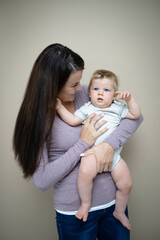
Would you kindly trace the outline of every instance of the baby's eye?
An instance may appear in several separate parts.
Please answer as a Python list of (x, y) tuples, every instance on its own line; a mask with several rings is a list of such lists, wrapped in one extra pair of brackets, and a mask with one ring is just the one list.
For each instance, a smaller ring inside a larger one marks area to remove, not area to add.
[(98, 88), (94, 88), (95, 92), (96, 91), (100, 90)]
[(103, 90), (106, 92), (107, 92), (110, 90), (108, 89)]

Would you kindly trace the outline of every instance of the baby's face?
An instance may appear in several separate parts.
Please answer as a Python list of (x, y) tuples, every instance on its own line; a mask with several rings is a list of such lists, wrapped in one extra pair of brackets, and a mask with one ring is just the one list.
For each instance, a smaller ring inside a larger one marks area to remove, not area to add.
[(106, 77), (105, 78), (101, 78), (93, 80), (92, 85), (90, 91), (90, 95), (89, 93), (91, 100), (92, 104), (96, 107), (102, 108), (106, 108), (110, 106), (112, 102), (115, 98), (115, 93), (113, 85), (113, 81), (110, 79)]

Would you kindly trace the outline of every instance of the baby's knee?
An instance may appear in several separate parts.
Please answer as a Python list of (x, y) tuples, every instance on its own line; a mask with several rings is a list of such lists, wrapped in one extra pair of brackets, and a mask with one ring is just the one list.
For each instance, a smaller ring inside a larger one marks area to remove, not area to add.
[(84, 166), (82, 167), (80, 167), (79, 172), (79, 177), (83, 178), (84, 180), (88, 180), (88, 181), (93, 179), (93, 177), (92, 173), (89, 168), (88, 168)]
[(89, 173), (89, 169), (87, 167), (83, 166), (81, 166), (79, 170), (79, 174), (85, 176), (91, 175)]
[(129, 179), (127, 179), (129, 180), (125, 182), (124, 187), (127, 191), (130, 191), (132, 187), (133, 183), (131, 178)]

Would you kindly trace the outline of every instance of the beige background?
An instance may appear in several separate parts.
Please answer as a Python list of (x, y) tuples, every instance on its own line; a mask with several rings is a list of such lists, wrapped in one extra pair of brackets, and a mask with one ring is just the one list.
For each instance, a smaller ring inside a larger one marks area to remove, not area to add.
[(13, 0), (0, 0), (0, 79), (1, 83), (0, 92), (1, 115), (0, 120), (0, 159), (1, 163), (0, 174), (0, 239), (5, 240), (52, 240), (57, 238), (54, 209), (51, 190), (42, 193), (33, 185), (32, 181), (27, 182), (22, 177), (22, 173), (14, 159), (12, 149), (12, 137), (15, 121), (22, 99), (26, 85), (33, 63), (41, 51), (47, 46), (52, 43), (58, 42), (68, 46), (78, 53), (84, 58), (86, 65), (82, 82), (87, 84), (93, 71), (99, 68), (105, 68), (113, 71), (120, 77), (120, 90), (130, 90), (139, 102), (145, 120), (138, 130), (130, 139), (125, 146), (122, 154), (130, 169), (134, 183), (129, 204), (130, 220), (132, 225), (131, 240), (147, 240), (151, 239), (158, 240), (160, 235), (160, 175), (159, 124), (160, 116), (159, 112), (160, 106), (159, 94), (160, 82), (160, 0), (97, 0), (83, 0), (79, 1), (73, 0), (60, 0), (56, 1), (50, 0)]

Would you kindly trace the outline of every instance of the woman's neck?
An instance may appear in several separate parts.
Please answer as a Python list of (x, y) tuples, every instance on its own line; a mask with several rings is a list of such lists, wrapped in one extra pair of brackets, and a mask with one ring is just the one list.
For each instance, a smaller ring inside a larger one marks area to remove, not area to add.
[(75, 107), (74, 102), (64, 102), (62, 103), (67, 110), (72, 113), (76, 112), (75, 111)]

